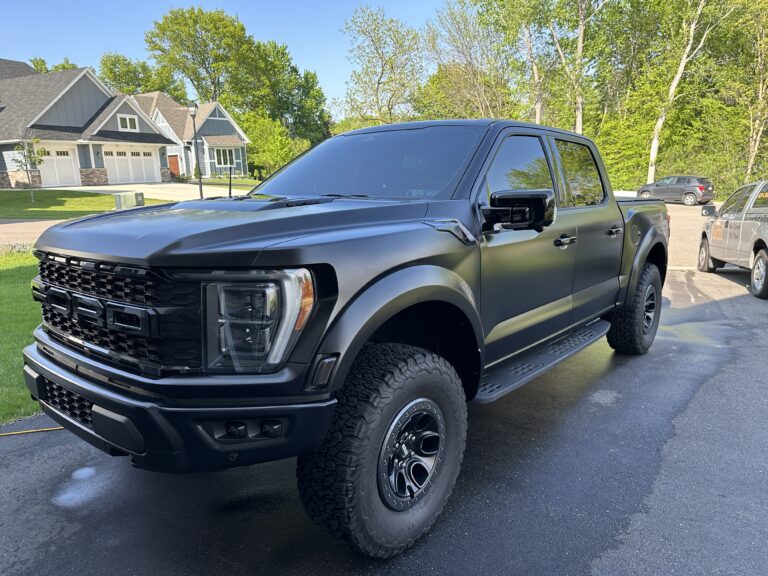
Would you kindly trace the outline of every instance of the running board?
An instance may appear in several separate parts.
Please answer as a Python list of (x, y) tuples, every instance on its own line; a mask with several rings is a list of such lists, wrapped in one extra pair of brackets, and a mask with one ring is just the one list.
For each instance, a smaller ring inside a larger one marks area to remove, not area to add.
[(485, 373), (481, 381), (477, 394), (472, 402), (478, 404), (484, 404), (493, 402), (535, 378), (559, 363), (603, 337), (609, 331), (610, 323), (604, 320), (598, 320), (588, 325), (573, 331), (557, 339), (537, 346), (509, 360), (494, 366)]

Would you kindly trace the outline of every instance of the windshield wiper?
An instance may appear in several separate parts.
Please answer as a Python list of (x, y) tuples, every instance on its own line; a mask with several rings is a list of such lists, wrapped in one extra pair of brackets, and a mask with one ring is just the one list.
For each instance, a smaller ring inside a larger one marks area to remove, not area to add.
[(320, 196), (324, 197), (337, 198), (369, 198), (369, 196), (364, 194), (323, 194)]

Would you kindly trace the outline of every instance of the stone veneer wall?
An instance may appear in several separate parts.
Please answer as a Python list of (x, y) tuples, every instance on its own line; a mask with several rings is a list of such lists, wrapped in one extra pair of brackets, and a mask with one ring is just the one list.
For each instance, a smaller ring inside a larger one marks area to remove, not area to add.
[[(29, 184), (26, 171), (20, 170), (15, 171), (8, 171), (4, 173), (7, 178), (7, 182), (0, 175), (0, 182), (5, 182), (7, 185), (0, 185), (0, 188), (4, 187), (11, 188), (27, 188)], [(39, 170), (30, 170), (30, 174), (33, 186), (40, 187), (42, 184)]]
[(9, 176), (7, 171), (0, 171), (0, 189), (6, 189), (11, 187), (10, 180)]
[(108, 185), (108, 176), (106, 168), (82, 168), (79, 170), (82, 185), (85, 186)]
[(169, 169), (167, 168), (161, 167), (160, 171), (161, 173), (161, 181), (164, 182), (170, 182), (171, 180), (171, 173)]

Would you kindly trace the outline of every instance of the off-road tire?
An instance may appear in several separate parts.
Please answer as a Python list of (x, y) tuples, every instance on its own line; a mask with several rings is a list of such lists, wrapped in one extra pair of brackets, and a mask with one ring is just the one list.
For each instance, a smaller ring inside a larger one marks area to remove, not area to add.
[[(467, 419), (466, 399), (461, 381), (451, 364), (441, 357), (427, 350), (402, 344), (375, 344), (367, 346), (361, 351), (337, 396), (338, 405), (327, 435), (318, 449), (298, 458), (297, 476), (300, 499), (311, 519), (368, 556), (386, 558), (400, 553), (414, 544), (433, 524), (451, 493), (460, 469), (466, 439)], [(443, 415), (445, 448), (436, 462), (428, 489), (420, 500), (406, 510), (393, 510), (385, 504), (379, 483), (382, 448), (402, 410), (416, 401), (425, 398), (435, 403)]]
[(699, 204), (698, 199), (696, 195), (692, 193), (686, 193), (683, 197), (682, 201), (684, 205), (689, 206), (695, 206)]
[[(651, 263), (646, 263), (642, 268), (635, 293), (631, 302), (616, 310), (611, 318), (611, 326), (607, 334), (608, 343), (614, 350), (620, 353), (638, 355), (646, 353), (652, 344), (658, 328), (662, 301), (661, 297), (662, 293), (661, 275), (657, 266)], [(647, 312), (646, 308), (649, 289), (653, 290), (655, 297), (655, 304), (653, 318), (650, 326), (646, 327), (644, 321)]]
[[(750, 284), (753, 295), (761, 299), (768, 299), (768, 250), (762, 249), (755, 256), (750, 276)], [(758, 283), (756, 276), (758, 273), (758, 267), (762, 265), (762, 282)]]
[(697, 269), (702, 272), (711, 273), (718, 269), (723, 267), (725, 263), (722, 261), (711, 257), (709, 247), (708, 239), (704, 236), (701, 241), (697, 261)]

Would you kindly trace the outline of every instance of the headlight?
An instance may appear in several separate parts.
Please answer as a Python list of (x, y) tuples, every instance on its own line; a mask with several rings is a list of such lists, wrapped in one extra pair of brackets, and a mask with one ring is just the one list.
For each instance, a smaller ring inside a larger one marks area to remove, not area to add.
[(268, 271), (247, 282), (210, 283), (206, 288), (207, 328), (206, 351), (208, 369), (241, 372), (264, 372), (277, 369), (286, 359), (307, 321), (314, 305), (314, 287), (311, 274), (306, 268), (280, 271)]

